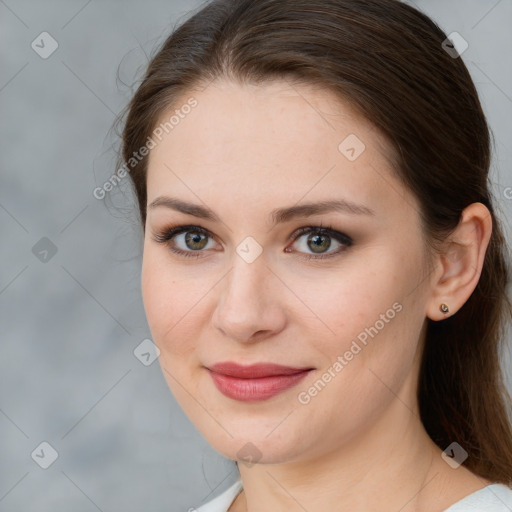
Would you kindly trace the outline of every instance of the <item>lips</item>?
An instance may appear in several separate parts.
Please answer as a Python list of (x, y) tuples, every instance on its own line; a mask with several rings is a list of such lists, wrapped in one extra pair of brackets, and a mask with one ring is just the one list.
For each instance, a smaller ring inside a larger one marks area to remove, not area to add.
[(310, 367), (306, 368), (300, 368), (290, 367), (269, 363), (261, 363), (245, 366), (243, 366), (233, 362), (222, 362), (210, 366), (209, 369), (217, 373), (233, 377), (250, 379), (281, 375), (291, 375), (312, 369)]
[(207, 368), (218, 390), (226, 396), (233, 399), (243, 401), (256, 401), (265, 400), (282, 392), (297, 384), (301, 380), (313, 369), (309, 367), (305, 368), (291, 367), (269, 363), (261, 363), (245, 366), (232, 362), (223, 362), (212, 365)]

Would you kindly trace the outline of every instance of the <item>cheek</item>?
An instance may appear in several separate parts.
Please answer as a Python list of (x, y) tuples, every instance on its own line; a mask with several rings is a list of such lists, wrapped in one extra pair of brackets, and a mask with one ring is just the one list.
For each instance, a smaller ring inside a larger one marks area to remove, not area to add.
[(144, 306), (147, 320), (152, 333), (155, 338), (155, 344), (159, 341), (160, 335), (168, 323), (172, 326), (173, 309), (169, 305), (169, 300), (175, 292), (174, 283), (167, 280), (165, 268), (160, 265), (154, 251), (149, 247), (144, 248), (141, 277), (141, 287)]
[(410, 271), (397, 256), (381, 247), (374, 250), (373, 255), (368, 252), (363, 259), (356, 254), (337, 268), (321, 274), (317, 269), (315, 273), (302, 272), (302, 278), (294, 280), (294, 291), (309, 309), (306, 322), (312, 327), (315, 320), (311, 320), (312, 314), (316, 317), (323, 332), (330, 339), (351, 338), (380, 319), (380, 315), (391, 309), (388, 316), (393, 316), (395, 312), (392, 308), (394, 303), (403, 301), (407, 284), (411, 279)]
[[(141, 284), (144, 307), (147, 320), (152, 336), (153, 341), (160, 350), (159, 363), (164, 377), (175, 398), (184, 410), (188, 410), (191, 406), (191, 396), (196, 394), (195, 386), (196, 376), (192, 367), (194, 362), (198, 336), (193, 328), (198, 325), (197, 316), (200, 303), (193, 307), (198, 301), (201, 290), (197, 291), (197, 287), (192, 285), (193, 281), (191, 277), (180, 276), (173, 267), (158, 250), (149, 247), (144, 250), (141, 278)], [(186, 383), (186, 389), (182, 386)]]
[[(373, 251), (367, 251), (364, 259), (356, 257), (346, 265), (347, 270), (334, 270), (328, 279), (318, 280), (316, 286), (302, 286), (300, 292), (309, 308), (314, 311), (321, 323), (309, 316), (303, 323), (303, 330), (311, 330), (311, 339), (319, 351), (326, 356), (323, 369), (329, 368), (341, 355), (346, 362), (342, 371), (350, 374), (357, 382), (360, 378), (358, 372), (364, 372), (366, 380), (372, 376), (366, 374), (370, 368), (394, 380), (396, 372), (400, 373), (400, 365), (410, 366), (415, 352), (422, 323), (422, 311), (421, 286), (414, 289), (412, 285), (419, 280), (418, 259), (410, 255), (403, 255), (391, 248), (375, 247)], [(319, 325), (322, 333), (321, 337), (313, 335), (313, 325)]]
[[(186, 283), (178, 278), (176, 272), (168, 262), (162, 261), (161, 251), (146, 246), (144, 252), (141, 277), (141, 288), (146, 317), (155, 343), (163, 353), (173, 348), (169, 342), (176, 338), (176, 333), (181, 327), (182, 322), (186, 319), (185, 315), (190, 301), (191, 290), (190, 281), (185, 289)], [(182, 347), (186, 340), (181, 340)]]

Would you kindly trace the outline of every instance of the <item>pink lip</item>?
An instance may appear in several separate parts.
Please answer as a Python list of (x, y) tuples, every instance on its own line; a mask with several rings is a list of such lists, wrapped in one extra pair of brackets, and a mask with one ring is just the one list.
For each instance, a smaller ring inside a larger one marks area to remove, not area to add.
[(263, 363), (243, 366), (230, 362), (222, 362), (207, 368), (218, 390), (230, 398), (241, 401), (258, 401), (270, 398), (292, 387), (305, 377), (312, 368), (296, 368), (268, 363)]

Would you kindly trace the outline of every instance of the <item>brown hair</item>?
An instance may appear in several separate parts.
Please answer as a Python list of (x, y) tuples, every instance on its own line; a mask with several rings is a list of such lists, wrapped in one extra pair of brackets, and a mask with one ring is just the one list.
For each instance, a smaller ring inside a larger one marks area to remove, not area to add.
[[(422, 222), (429, 254), (434, 255), (447, 235), (457, 226), (464, 208), (474, 202), (482, 202), (491, 212), (493, 229), (479, 282), (469, 299), (456, 314), (440, 322), (428, 321), (417, 391), (421, 418), (429, 435), (443, 451), (455, 440), (470, 454), (463, 464), (476, 474), (498, 483), (512, 484), (512, 436), (510, 412), (511, 401), (500, 365), (500, 352), (505, 346), (505, 329), (512, 312), (506, 288), (509, 281), (507, 245), (493, 207), (489, 183), (490, 149), (489, 129), (474, 85), (462, 59), (450, 56), (441, 45), (447, 36), (427, 15), (397, 0), (212, 0), (174, 30), (150, 62), (145, 77), (125, 111), (126, 118), (122, 139), (122, 158), (126, 163), (147, 141), (160, 118), (187, 93), (215, 79), (224, 78), (257, 84), (274, 79), (288, 79), (332, 91), (341, 99), (347, 101), (375, 125), (388, 140), (397, 176), (420, 201)], [(142, 158), (130, 171), (144, 230), (146, 215), (146, 180), (147, 158)]]

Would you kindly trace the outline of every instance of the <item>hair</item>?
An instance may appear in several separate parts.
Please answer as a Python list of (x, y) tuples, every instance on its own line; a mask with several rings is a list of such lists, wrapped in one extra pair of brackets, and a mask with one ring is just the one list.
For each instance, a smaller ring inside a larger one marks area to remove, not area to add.
[[(438, 255), (443, 242), (459, 223), (463, 209), (476, 201), (485, 205), (491, 214), (493, 228), (478, 284), (466, 303), (453, 315), (441, 321), (427, 320), (417, 392), (420, 416), (428, 435), (443, 451), (455, 440), (470, 454), (463, 464), (475, 474), (497, 483), (512, 485), (512, 454), (511, 401), (500, 365), (500, 352), (505, 346), (507, 323), (512, 316), (512, 307), (507, 292), (510, 276), (508, 247), (494, 209), (489, 176), (490, 158), (490, 132), (472, 79), (460, 56), (454, 58), (442, 47), (447, 34), (425, 14), (397, 0), (214, 0), (203, 5), (171, 33), (152, 58), (137, 91), (121, 116), (124, 120), (120, 158), (126, 162), (146, 144), (162, 115), (191, 91), (218, 79), (255, 84), (284, 79), (332, 92), (375, 126), (388, 141), (395, 175), (419, 201), (421, 222), (428, 256)], [(136, 163), (129, 173), (138, 205), (142, 226), (145, 231), (147, 192), (146, 188), (147, 156)]]

